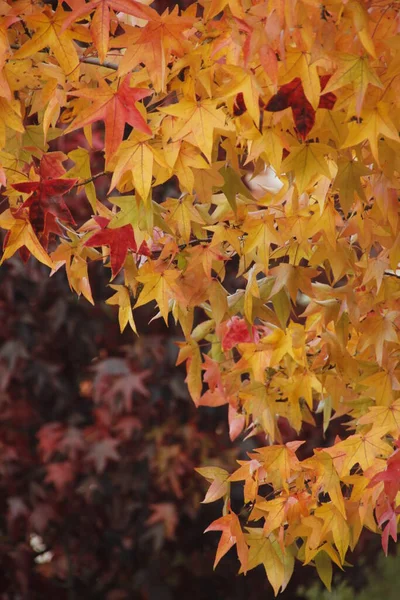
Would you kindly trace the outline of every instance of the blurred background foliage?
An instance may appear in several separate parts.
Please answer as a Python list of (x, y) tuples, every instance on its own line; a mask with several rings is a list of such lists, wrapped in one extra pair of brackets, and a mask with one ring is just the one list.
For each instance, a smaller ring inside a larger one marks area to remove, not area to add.
[[(399, 596), (398, 575), (400, 567), (400, 555), (396, 555), (385, 557), (381, 552), (373, 570), (365, 566), (365, 574), (366, 578), (362, 587), (357, 591), (351, 586), (351, 582), (341, 579), (339, 575), (334, 579), (332, 593), (322, 588), (321, 583), (315, 582), (309, 588), (303, 585), (298, 588), (299, 596), (308, 600), (381, 600), (383, 597), (386, 600), (397, 600)], [(361, 558), (360, 566), (361, 568), (364, 562)]]

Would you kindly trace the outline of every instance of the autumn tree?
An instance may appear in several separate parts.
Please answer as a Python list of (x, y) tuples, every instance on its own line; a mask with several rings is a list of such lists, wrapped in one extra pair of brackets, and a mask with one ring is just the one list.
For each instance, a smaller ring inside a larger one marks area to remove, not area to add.
[[(101, 260), (111, 282), (108, 304), (117, 306), (121, 330), (128, 326), (136, 333), (135, 316), (145, 304), (154, 307), (153, 318), (180, 325), (182, 335), (177, 364), (186, 364), (188, 389), (196, 406), (227, 406), (231, 438), (254, 436), (265, 441), (232, 473), (203, 464), (198, 470), (211, 484), (204, 502), (223, 499), (222, 516), (208, 527), (221, 533), (215, 564), (235, 545), (243, 574), (262, 563), (276, 594), (288, 584), (296, 561), (313, 565), (329, 588), (333, 562), (341, 568), (364, 528), (380, 533), (386, 553), (390, 536), (396, 541), (398, 519), (400, 406), (399, 359), (400, 240), (398, 159), (400, 114), (399, 5), (378, 0), (247, 0), (200, 0), (186, 8), (161, 11), (137, 0), (67, 0), (56, 5), (33, 0), (1, 1), (0, 159), (3, 205), (0, 227), (5, 230), (2, 264), (18, 252), (22, 261), (38, 260), (54, 272), (64, 269), (72, 290), (93, 304), (88, 265)], [(313, 422), (319, 412), (327, 444), (302, 455), (302, 427)], [(233, 482), (244, 482), (245, 518), (232, 510), (229, 493)], [(346, 423), (339, 436), (328, 442), (333, 419)], [(92, 216), (83, 219), (73, 200), (78, 194)], [(283, 432), (290, 426), (298, 438), (288, 441)], [(108, 192), (102, 194), (97, 182), (107, 179)], [(85, 143), (77, 145), (76, 131)]]

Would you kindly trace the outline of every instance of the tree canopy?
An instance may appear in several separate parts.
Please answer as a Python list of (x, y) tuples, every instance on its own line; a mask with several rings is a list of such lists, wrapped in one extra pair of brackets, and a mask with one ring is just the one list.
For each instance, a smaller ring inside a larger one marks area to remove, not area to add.
[[(230, 437), (255, 437), (260, 444), (233, 473), (211, 465), (200, 465), (198, 470), (210, 483), (204, 503), (223, 499), (222, 514), (207, 530), (221, 532), (215, 564), (235, 545), (243, 574), (262, 564), (276, 594), (288, 584), (296, 561), (314, 564), (323, 582), (330, 587), (333, 563), (342, 567), (364, 528), (381, 534), (385, 553), (390, 538), (397, 539), (399, 477), (400, 391), (399, 372), (400, 281), (399, 158), (400, 99), (399, 3), (376, 0), (203, 0), (186, 7), (160, 10), (138, 0), (68, 0), (48, 3), (34, 0), (0, 0), (0, 177), (3, 210), (0, 225), (5, 233), (1, 264), (13, 257), (44, 263), (50, 275), (64, 270), (72, 291), (95, 304), (90, 277), (91, 262), (102, 262), (110, 282), (108, 304), (116, 306), (121, 330), (130, 327), (136, 334), (141, 306), (150, 305), (154, 318), (179, 325), (182, 333), (177, 364), (186, 364), (188, 389), (196, 406), (228, 406)], [(302, 453), (304, 424), (318, 424), (325, 436), (325, 446)], [(229, 495), (236, 482), (244, 482), (245, 515), (233, 511)], [(341, 436), (330, 437), (333, 419), (342, 421)]]

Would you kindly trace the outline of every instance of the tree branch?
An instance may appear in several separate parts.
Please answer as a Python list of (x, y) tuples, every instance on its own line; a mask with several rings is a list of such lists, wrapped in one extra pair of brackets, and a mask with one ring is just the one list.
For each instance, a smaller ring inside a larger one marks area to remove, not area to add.
[(82, 181), (78, 181), (70, 190), (71, 191), (85, 185), (94, 181), (98, 178), (102, 176), (106, 176), (107, 174), (107, 172), (101, 172), (94, 175), (90, 178)]
[[(118, 70), (118, 64), (107, 61), (106, 61), (102, 63), (100, 62), (99, 58), (93, 57), (84, 57), (79, 59), (81, 63), (89, 64), (102, 67), (107, 68), (111, 70)], [(14, 50), (19, 50), (21, 47), (21, 45), (13, 43), (11, 45), (10, 43), (10, 48)], [(45, 48), (41, 51), (46, 52)]]
[(384, 273), (386, 275), (394, 277), (400, 279), (400, 272), (398, 273), (394, 271), (389, 270), (385, 270)]

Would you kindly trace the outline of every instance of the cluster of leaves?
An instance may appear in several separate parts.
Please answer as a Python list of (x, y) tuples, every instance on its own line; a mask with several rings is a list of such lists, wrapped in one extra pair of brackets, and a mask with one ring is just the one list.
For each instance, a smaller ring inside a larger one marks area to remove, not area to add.
[[(268, 445), (251, 454), (233, 475), (208, 466), (201, 472), (212, 482), (207, 501), (224, 498), (223, 515), (210, 528), (222, 531), (216, 562), (236, 543), (242, 573), (262, 563), (276, 593), (288, 583), (295, 559), (315, 565), (324, 583), (329, 587), (333, 564), (345, 565), (347, 549), (355, 546), (363, 527), (382, 533), (383, 548), (397, 535), (399, 476), (397, 440), (399, 436), (399, 258), (400, 222), (398, 217), (399, 81), (399, 4), (374, 0), (328, 0), (323, 6), (315, 0), (201, 0), (185, 9), (160, 12), (137, 0), (68, 0), (54, 7), (33, 0), (1, 1), (0, 176), (9, 205), (0, 217), (0, 227), (6, 230), (2, 263), (18, 251), (24, 261), (31, 255), (54, 271), (65, 268), (71, 289), (93, 303), (87, 265), (100, 260), (110, 272), (114, 294), (106, 302), (118, 306), (120, 327), (136, 330), (135, 315), (141, 306), (156, 303), (155, 317), (179, 323), (186, 340), (180, 344), (178, 363), (186, 363), (189, 392), (197, 406), (229, 406), (230, 436), (264, 434)], [(304, 423), (314, 423), (314, 411), (322, 412), (324, 432), (333, 418), (349, 415), (346, 437), (300, 461), (296, 454), (299, 442), (284, 443), (280, 427), (284, 418), (299, 435)], [(101, 151), (110, 188), (106, 198), (99, 194), (91, 167), (96, 147), (91, 126), (99, 121), (105, 125)], [(230, 481), (242, 481), (251, 510), (247, 523), (240, 522), (230, 503)], [(82, 129), (90, 148), (76, 147), (64, 154), (48, 143)], [(83, 188), (93, 216), (82, 224), (67, 207), (72, 197)], [(165, 197), (159, 190), (168, 185), (179, 193)], [(235, 270), (237, 290), (226, 274)]]

